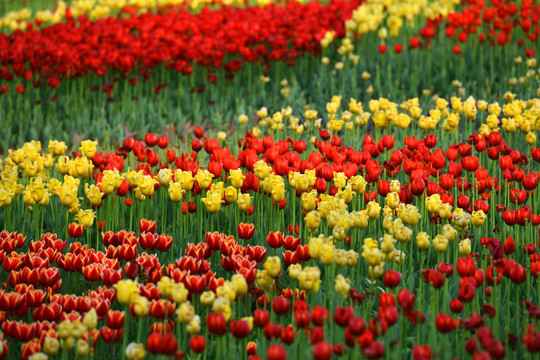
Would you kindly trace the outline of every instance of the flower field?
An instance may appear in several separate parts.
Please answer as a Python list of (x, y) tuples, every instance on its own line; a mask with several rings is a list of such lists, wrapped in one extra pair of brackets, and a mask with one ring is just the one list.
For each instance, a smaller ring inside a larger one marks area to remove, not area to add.
[(29, 0), (22, 5), (10, 0), (0, 9), (0, 99), (0, 279), (0, 359), (312, 359), (468, 359), (537, 358), (540, 351), (540, 255), (538, 240), (540, 236), (540, 153), (536, 133), (540, 128), (540, 70), (537, 64), (540, 5), (534, 1), (467, 0), (407, 1), (381, 0), (275, 1), (137, 0)]

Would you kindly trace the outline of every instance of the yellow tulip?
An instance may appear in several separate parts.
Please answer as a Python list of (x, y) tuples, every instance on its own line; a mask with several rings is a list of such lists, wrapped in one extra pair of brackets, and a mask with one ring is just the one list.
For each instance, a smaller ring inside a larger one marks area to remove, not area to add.
[(451, 218), (452, 216), (452, 209), (451, 205), (447, 203), (442, 203), (439, 209), (439, 215), (442, 219), (447, 220)]
[(280, 184), (276, 184), (272, 189), (271, 192), (273, 200), (277, 203), (279, 203), (285, 199), (285, 187), (284, 183), (278, 183)]
[(345, 298), (347, 297), (351, 289), (350, 283), (351, 283), (350, 279), (345, 279), (342, 274), (338, 274), (335, 280), (335, 290)]
[(343, 188), (346, 185), (347, 179), (346, 175), (342, 172), (334, 172), (334, 174), (333, 181), (334, 185), (338, 190)]
[(254, 164), (254, 173), (261, 181), (270, 175), (271, 168), (267, 163), (262, 160), (260, 160)]
[(195, 176), (195, 181), (196, 179), (201, 189), (206, 189), (211, 186), (210, 185), (213, 177), (213, 174), (206, 170), (204, 170), (200, 169)]
[(242, 211), (248, 211), (251, 205), (251, 198), (250, 194), (247, 194), (242, 193), (238, 194), (237, 202), (239, 210)]
[(79, 148), (80, 151), (83, 156), (89, 158), (87, 159), (92, 159), (97, 151), (97, 146), (98, 142), (96, 141), (86, 140), (81, 142), (81, 146)]
[(318, 211), (311, 211), (305, 215), (305, 222), (309, 232), (314, 233), (319, 227), (321, 219), (320, 215)]
[(438, 212), (441, 206), (442, 202), (439, 194), (434, 194), (425, 198), (425, 205), (427, 210), (432, 213)]
[[(145, 317), (148, 313), (150, 304), (146, 297), (138, 295), (138, 286), (137, 288), (137, 292), (136, 293), (132, 293), (128, 299), (128, 302), (124, 304), (119, 300), (120, 303), (124, 305), (128, 305), (128, 304), (132, 303), (134, 307), (134, 311), (137, 315), (139, 317)], [(127, 298), (123, 298), (124, 301)], [(117, 289), (117, 294), (118, 292), (118, 287)]]
[(160, 185), (166, 187), (171, 183), (172, 174), (172, 170), (168, 168), (162, 168), (164, 169), (160, 169), (157, 175), (157, 179)]
[(323, 243), (321, 249), (320, 255), (320, 259), (323, 264), (327, 266), (333, 263), (334, 258), (333, 255), (335, 251), (335, 247), (333, 244), (327, 243)]
[(95, 213), (91, 210), (79, 210), (78, 214), (77, 212), (76, 218), (79, 224), (83, 225), (86, 229), (91, 227), (93, 225), (95, 217)]
[(306, 192), (302, 194), (301, 198), (301, 202), (303, 209), (307, 212), (314, 210), (316, 208), (317, 192), (316, 190), (312, 190), (312, 191), (308, 193)]
[(379, 204), (375, 201), (371, 201), (367, 204), (366, 209), (368, 217), (372, 220), (377, 219), (380, 215), (381, 208)]
[(442, 235), (438, 234), (433, 241), (433, 245), (435, 250), (440, 253), (444, 252), (447, 249), (448, 243), (449, 242), (447, 238)]
[(201, 199), (201, 201), (205, 204), (207, 211), (211, 213), (215, 213), (219, 211), (221, 206), (222, 200), (221, 195), (217, 192), (207, 192), (206, 194), (206, 198)]
[(268, 257), (264, 264), (264, 268), (270, 276), (274, 278), (278, 276), (281, 271), (281, 262), (278, 256), (271, 256), (273, 257)]
[(68, 208), (72, 207), (77, 201), (77, 187), (68, 186), (64, 184), (61, 188), (59, 194), (59, 198), (62, 205)]
[[(116, 190), (122, 183), (123, 179), (117, 171), (105, 170), (103, 173), (103, 177), (101, 180), (101, 190), (102, 188), (104, 194), (110, 194)], [(139, 182), (141, 178), (142, 177), (138, 177)]]
[(138, 295), (139, 293), (139, 288), (137, 283), (132, 280), (126, 279), (128, 280), (121, 280), (113, 286), (116, 288), (117, 301), (122, 305), (126, 306), (134, 302), (140, 298)]
[(299, 279), (300, 274), (302, 271), (302, 266), (299, 264), (293, 264), (289, 266), (288, 270), (289, 278), (294, 281)]
[(410, 239), (412, 234), (412, 230), (406, 226), (402, 226), (400, 227), (394, 231), (394, 236), (398, 242), (403, 243), (407, 243)]
[(214, 301), (215, 301), (215, 293), (212, 291), (206, 291), (200, 294), (200, 302), (204, 305), (208, 307), (212, 306)]
[(237, 201), (238, 197), (237, 189), (236, 188), (232, 186), (228, 186), (225, 190), (224, 196), (227, 203), (234, 203)]
[(155, 190), (155, 184), (157, 184), (157, 180), (156, 179), (151, 177), (151, 176), (146, 175), (139, 179), (139, 180), (137, 185), (140, 190), (141, 194), (145, 196), (151, 196), (154, 194)]
[(472, 222), (473, 226), (478, 227), (483, 225), (485, 221), (487, 216), (486, 215), (483, 211), (484, 210), (479, 210), (477, 211), (473, 211), (471, 215), (471, 224)]
[(141, 360), (145, 359), (146, 351), (143, 345), (132, 342), (126, 347), (125, 352), (126, 358), (129, 360)]
[(186, 328), (187, 332), (191, 335), (194, 335), (199, 333), (200, 331), (200, 327), (201, 321), (199, 315), (195, 315), (191, 321), (189, 323)]
[(189, 292), (183, 283), (175, 283), (172, 288), (172, 292), (171, 293), (173, 300), (176, 304), (180, 304), (186, 301), (188, 296)]
[(48, 144), (48, 153), (54, 156), (56, 156), (63, 155), (67, 149), (67, 145), (62, 141), (63, 142), (60, 142), (56, 140), (50, 140)]
[(321, 236), (317, 237), (312, 237), (309, 239), (308, 246), (308, 251), (311, 258), (316, 260), (320, 258), (323, 242), (323, 240)]
[(235, 187), (236, 189), (240, 189), (243, 185), (243, 180), (244, 182), (245, 177), (242, 173), (242, 169), (236, 169), (234, 170), (230, 170), (229, 175), (229, 180), (231, 181), (231, 185)]
[(241, 296), (246, 294), (248, 290), (248, 287), (247, 282), (245, 278), (242, 274), (236, 274), (231, 277), (231, 282), (234, 286), (236, 290), (236, 294)]
[(400, 202), (399, 194), (396, 192), (391, 192), (387, 194), (386, 199), (386, 205), (392, 209), (396, 209)]
[(300, 288), (308, 292), (314, 293), (318, 291), (320, 286), (321, 281), (320, 276), (320, 269), (313, 267), (306, 267), (300, 274), (298, 279)]
[(95, 308), (91, 308), (90, 311), (87, 312), (83, 318), (83, 324), (88, 330), (92, 330), (96, 328), (98, 323), (98, 317)]
[(87, 182), (85, 185), (85, 193), (89, 202), (92, 206), (98, 206), (101, 204), (103, 195), (98, 186), (94, 185), (89, 186)]
[(163, 297), (168, 298), (172, 295), (173, 288), (175, 283), (172, 279), (167, 276), (164, 276), (158, 281), (157, 285)]
[(180, 182), (172, 182), (169, 184), (169, 188), (168, 190), (171, 201), (176, 202), (180, 201), (182, 198), (185, 192), (182, 188), (182, 186)]
[(192, 304), (188, 301), (181, 303), (180, 305), (176, 311), (176, 314), (179, 321), (184, 324), (187, 324), (191, 322), (195, 316), (195, 309)]
[(459, 251), (461, 255), (466, 256), (470, 254), (471, 252), (471, 242), (469, 238), (467, 238), (459, 242)]

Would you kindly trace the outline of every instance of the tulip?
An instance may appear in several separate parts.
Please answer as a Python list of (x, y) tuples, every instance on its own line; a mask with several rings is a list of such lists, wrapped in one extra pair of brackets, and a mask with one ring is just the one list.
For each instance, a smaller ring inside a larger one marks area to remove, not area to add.
[(273, 344), (268, 347), (267, 354), (267, 359), (270, 360), (285, 360), (287, 357), (287, 353), (285, 349), (282, 345), (277, 344)]
[(229, 325), (230, 331), (232, 335), (236, 338), (244, 338), (248, 336), (250, 331), (250, 327), (247, 321), (242, 320), (238, 321), (231, 319)]
[(266, 238), (267, 244), (272, 248), (278, 248), (282, 246), (283, 244), (283, 236), (281, 232), (269, 232)]
[(313, 358), (316, 360), (328, 360), (332, 358), (332, 345), (330, 342), (326, 341), (320, 341), (315, 344), (313, 348)]
[(272, 304), (272, 308), (275, 313), (279, 315), (285, 314), (285, 313), (289, 312), (290, 308), (290, 301), (284, 297), (282, 296), (278, 296), (273, 300)]
[(394, 288), (398, 286), (401, 280), (401, 274), (397, 271), (391, 270), (387, 270), (384, 275), (383, 278), (383, 282), (385, 286), (390, 288)]
[(171, 355), (176, 352), (178, 347), (178, 343), (174, 336), (170, 332), (163, 335), (155, 332), (148, 337), (146, 345), (149, 353), (156, 354)]
[(224, 315), (218, 312), (212, 312), (208, 314), (206, 323), (208, 330), (211, 334), (220, 335), (224, 335), (226, 332), (226, 321)]
[(354, 314), (354, 310), (352, 306), (346, 307), (339, 306), (335, 309), (334, 316), (334, 322), (338, 325), (342, 327), (346, 327), (350, 325), (349, 324)]
[(247, 240), (251, 239), (253, 235), (255, 230), (255, 225), (251, 224), (240, 223), (237, 228), (238, 236), (242, 239)]
[(119, 303), (125, 306), (130, 304), (134, 302), (136, 297), (139, 293), (139, 289), (137, 284), (131, 280), (122, 280), (115, 284), (115, 286), (117, 295), (117, 299)]
[(70, 237), (77, 238), (81, 236), (82, 236), (83, 231), (84, 227), (82, 224), (79, 224), (71, 223), (68, 228), (68, 233)]

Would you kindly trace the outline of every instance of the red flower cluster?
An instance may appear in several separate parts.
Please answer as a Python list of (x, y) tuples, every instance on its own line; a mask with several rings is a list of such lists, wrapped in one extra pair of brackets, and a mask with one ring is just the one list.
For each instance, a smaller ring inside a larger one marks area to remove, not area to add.
[[(316, 54), (320, 52), (319, 41), (327, 31), (335, 31), (338, 38), (345, 35), (344, 23), (361, 1), (333, 0), (323, 6), (317, 2), (310, 2), (302, 5), (297, 2), (289, 2), (284, 6), (269, 5), (264, 7), (228, 8), (213, 10), (204, 7), (199, 15), (183, 10), (161, 14), (149, 13), (116, 18), (107, 18), (92, 22), (84, 15), (76, 19), (70, 18), (66, 22), (36, 30), (18, 31), (8, 35), (0, 33), (0, 79), (10, 81), (17, 77), (33, 81), (36, 86), (44, 79), (50, 87), (57, 87), (63, 79), (84, 76), (93, 72), (101, 77), (109, 71), (119, 72), (126, 76), (136, 72), (146, 78), (152, 76), (150, 70), (160, 65), (184, 74), (191, 74), (193, 64), (216, 68), (221, 66), (231, 75), (241, 69), (243, 62), (264, 62), (283, 61), (289, 64), (304, 53)], [(123, 9), (125, 15), (131, 14), (130, 9)], [(111, 88), (102, 90), (112, 92)]]

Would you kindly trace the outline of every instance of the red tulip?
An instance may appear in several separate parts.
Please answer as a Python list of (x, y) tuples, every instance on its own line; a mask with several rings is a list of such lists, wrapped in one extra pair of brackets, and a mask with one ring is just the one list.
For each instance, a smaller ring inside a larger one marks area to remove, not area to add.
[(394, 288), (398, 286), (400, 282), (402, 277), (400, 272), (398, 271), (390, 270), (390, 269), (385, 272), (385, 273), (383, 277), (383, 282), (386, 287), (390, 288)]
[(157, 144), (159, 148), (164, 149), (168, 147), (169, 143), (169, 138), (164, 136), (159, 136)]
[(318, 360), (327, 360), (332, 358), (332, 345), (330, 342), (326, 341), (318, 341), (313, 347), (313, 359)]
[(436, 315), (436, 320), (435, 318), (436, 326), (437, 330), (442, 333), (447, 333), (455, 329), (456, 329), (456, 321), (450, 317), (451, 316), (443, 313), (440, 313)]
[(68, 228), (68, 235), (73, 238), (77, 238), (81, 236), (82, 236), (83, 230), (84, 230), (84, 226), (80, 224), (71, 223)]
[(206, 139), (204, 142), (204, 147), (205, 151), (209, 154), (211, 154), (216, 150), (219, 148), (219, 143), (218, 139)]
[(409, 45), (411, 49), (414, 49), (419, 47), (420, 46), (420, 42), (418, 38), (416, 37), (412, 37), (410, 40)]
[(147, 233), (155, 233), (157, 227), (155, 221), (151, 220), (147, 220), (143, 218), (144, 219), (139, 220), (139, 231), (142, 233), (146, 232)]
[(240, 239), (248, 240), (251, 239), (253, 235), (255, 230), (255, 226), (252, 224), (240, 223), (237, 227), (237, 229), (238, 235)]
[(448, 190), (452, 189), (454, 186), (454, 175), (452, 174), (444, 174), (440, 176), (440, 185), (443, 189)]
[(400, 289), (398, 293), (398, 298), (397, 296), (398, 303), (403, 309), (406, 312), (410, 312), (414, 307), (415, 302), (415, 298), (412, 292), (407, 289)]
[(241, 320), (237, 321), (233, 319), (231, 319), (229, 323), (229, 326), (231, 334), (236, 338), (244, 338), (248, 336), (250, 331), (250, 328), (248, 322), (244, 320)]
[(256, 309), (253, 314), (254, 318), (254, 325), (260, 328), (263, 328), (269, 323), (270, 319), (270, 314), (268, 310), (258, 309)]
[(290, 308), (290, 301), (284, 297), (282, 296), (278, 296), (273, 300), (272, 304), (272, 308), (275, 313), (279, 315), (285, 314), (285, 313), (289, 312)]
[(280, 232), (269, 232), (266, 238), (267, 243), (269, 247), (274, 248), (278, 248), (282, 247), (283, 243), (283, 234)]
[(162, 334), (155, 332), (148, 337), (147, 342), (147, 349), (149, 353), (156, 354), (171, 355), (175, 353), (178, 348), (178, 343), (174, 336), (170, 333)]
[(192, 139), (191, 146), (193, 151), (198, 152), (202, 149), (203, 145), (202, 141), (198, 139)]
[(459, 258), (456, 265), (456, 269), (460, 277), (464, 278), (462, 277), (474, 276), (474, 275), (476, 271), (476, 266), (472, 257), (468, 256), (464, 258)]
[(323, 326), (325, 322), (327, 322), (329, 318), (329, 314), (328, 310), (324, 307), (317, 305), (312, 308), (311, 313), (311, 319), (314, 325), (319, 326)]
[(267, 354), (267, 360), (285, 360), (287, 357), (287, 353), (285, 349), (282, 345), (277, 344), (273, 344), (268, 347)]
[(514, 253), (515, 249), (515, 242), (513, 238), (514, 237), (508, 236), (505, 241), (504, 244), (504, 250), (505, 254), (510, 255)]
[(385, 352), (384, 345), (379, 341), (372, 341), (370, 345), (362, 349), (365, 356), (369, 359), (376, 359), (381, 358), (384, 356)]
[(208, 330), (211, 334), (218, 335), (224, 335), (226, 332), (226, 322), (225, 318), (223, 314), (218, 312), (210, 312), (207, 317), (206, 325), (207, 325)]
[(418, 344), (413, 347), (412, 353), (413, 357), (414, 360), (429, 360), (432, 358), (432, 354), (431, 347), (428, 345), (418, 345)]
[(196, 335), (191, 337), (189, 344), (191, 350), (195, 353), (202, 353), (206, 348), (206, 340), (204, 336), (200, 335)]
[(347, 307), (337, 306), (334, 312), (334, 322), (338, 325), (342, 327), (347, 327), (354, 314), (354, 310), (352, 306)]
[(280, 340), (284, 343), (288, 345), (290, 345), (294, 342), (296, 334), (294, 327), (291, 325), (287, 325), (289, 326), (286, 326), (281, 329)]
[(107, 343), (115, 343), (119, 342), (122, 338), (122, 330), (120, 329), (118, 330), (114, 330), (107, 327), (102, 327), (104, 328), (101, 328), (99, 333), (102, 339)]
[(278, 323), (274, 324), (268, 323), (264, 328), (263, 332), (266, 338), (270, 340), (274, 338), (279, 338), (281, 334), (281, 325)]
[(146, 133), (144, 137), (145, 142), (147, 145), (148, 146), (152, 147), (158, 144), (158, 138), (156, 134), (152, 133)]
[(450, 302), (450, 310), (454, 313), (460, 313), (463, 309), (463, 302), (458, 299), (452, 299)]
[(310, 314), (308, 310), (301, 310), (297, 311), (294, 311), (294, 316), (297, 328), (304, 328), (308, 326), (309, 326), (311, 319)]
[(194, 134), (198, 139), (199, 137), (199, 139), (204, 137), (204, 133), (201, 127), (200, 126), (196, 126), (194, 130)]
[(115, 330), (118, 329), (122, 329), (124, 325), (125, 313), (122, 311), (115, 311), (109, 310), (107, 313), (106, 318), (106, 322), (108, 327)]

